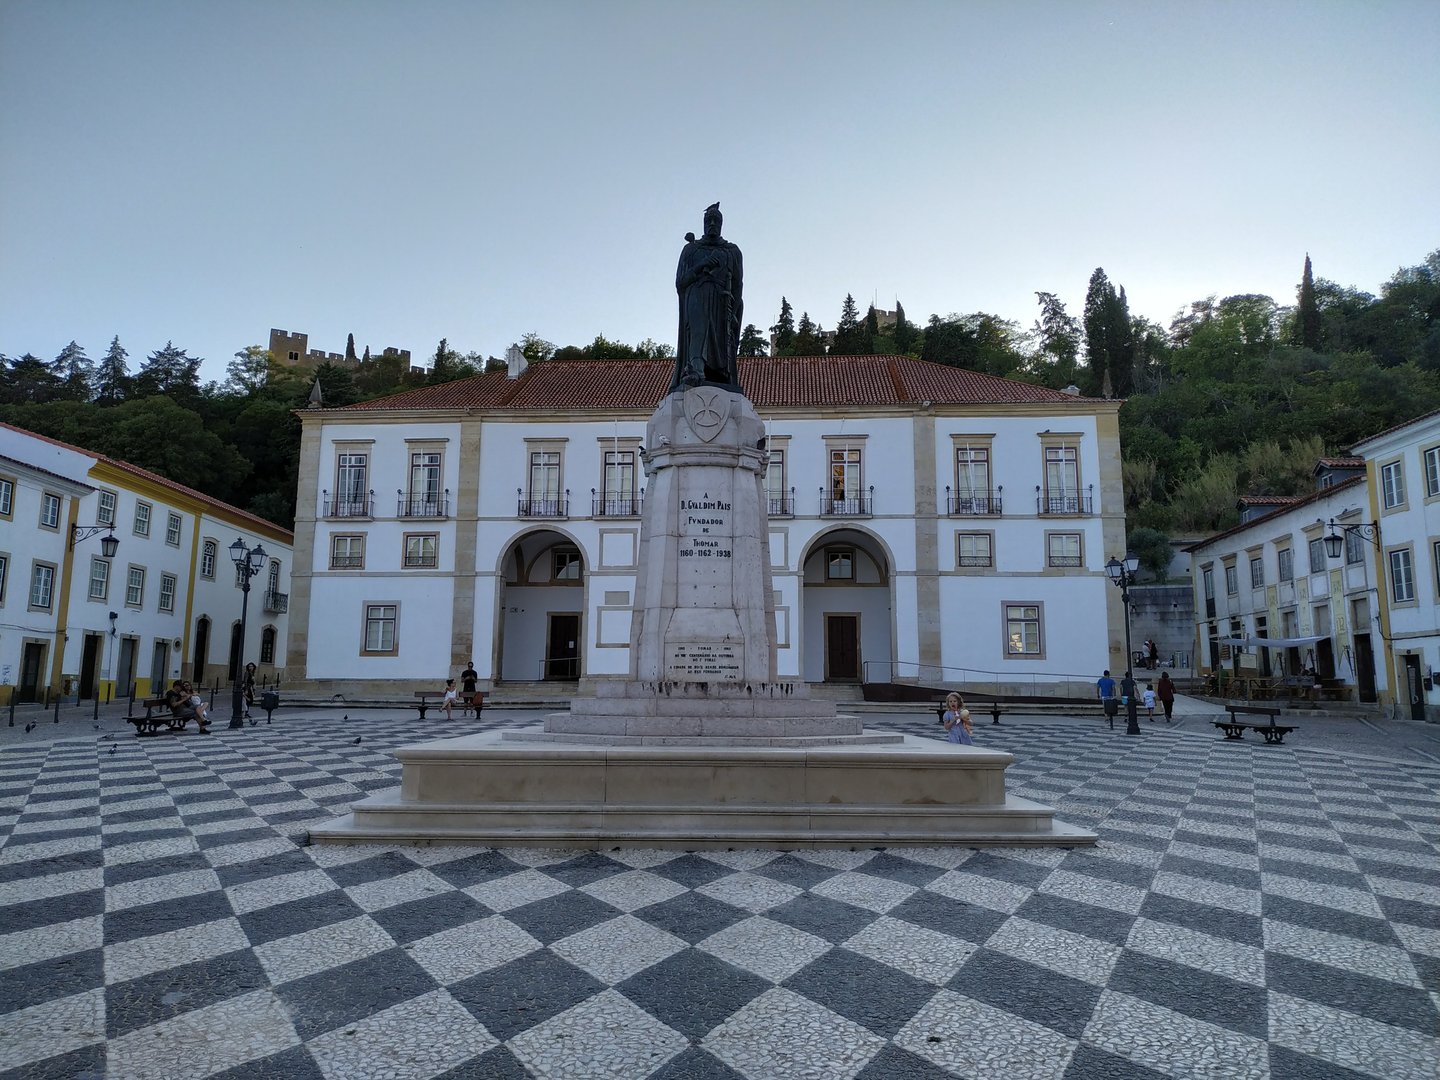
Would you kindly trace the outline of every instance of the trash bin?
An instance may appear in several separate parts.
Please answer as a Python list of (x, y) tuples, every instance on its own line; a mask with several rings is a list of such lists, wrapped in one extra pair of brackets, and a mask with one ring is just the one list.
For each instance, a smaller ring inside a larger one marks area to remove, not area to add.
[(273, 722), (271, 716), (274, 710), (279, 707), (280, 701), (278, 693), (274, 690), (266, 690), (261, 695), (260, 702), (261, 708), (267, 713), (267, 723)]

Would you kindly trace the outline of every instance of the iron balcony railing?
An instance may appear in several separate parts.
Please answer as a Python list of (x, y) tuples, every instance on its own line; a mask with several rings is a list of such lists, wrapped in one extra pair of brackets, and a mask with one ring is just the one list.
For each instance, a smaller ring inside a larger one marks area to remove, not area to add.
[(521, 517), (564, 518), (569, 517), (569, 494), (568, 490), (562, 495), (551, 493), (526, 495), (522, 489), (517, 489), (518, 502), (517, 515)]
[(339, 569), (359, 569), (363, 567), (363, 556), (356, 555), (332, 556), (330, 562), (330, 569), (334, 570)]
[(825, 488), (820, 488), (820, 517), (870, 517), (873, 512), (873, 494), (874, 488), (872, 484), (866, 494), (848, 494), (842, 497), (836, 497), (826, 492)]
[(1087, 515), (1092, 513), (1092, 497), (1088, 495), (1067, 495), (1057, 496), (1039, 495), (1037, 499), (1037, 515)]
[(288, 612), (288, 593), (267, 590), (264, 595), (263, 608), (266, 613), (279, 614)]
[(950, 487), (946, 487), (946, 507), (948, 516), (1002, 515), (1002, 503), (1003, 485), (993, 494), (988, 491), (960, 490), (952, 493)]
[(1078, 568), (1083, 566), (1083, 561), (1081, 556), (1077, 555), (1067, 555), (1051, 554), (1048, 559), (1048, 565), (1053, 568)]
[(993, 564), (992, 556), (988, 554), (980, 555), (973, 555), (960, 555), (958, 559), (958, 564), (962, 567), (989, 567)]
[(608, 492), (600, 493), (592, 488), (592, 517), (640, 517), (643, 508), (644, 490), (638, 493), (630, 492)]
[(324, 500), (324, 516), (328, 518), (373, 518), (374, 494), (373, 490), (367, 493), (354, 493), (332, 496), (327, 492), (323, 492)]
[(448, 488), (442, 493), (430, 491), (412, 492), (397, 491), (397, 516), (401, 518), (448, 518)]
[(434, 553), (406, 553), (403, 558), (403, 567), (408, 568), (438, 568), (438, 555)]
[(767, 512), (769, 517), (793, 517), (795, 512), (795, 490), (792, 486), (788, 491), (784, 489), (770, 490), (766, 491), (767, 503)]

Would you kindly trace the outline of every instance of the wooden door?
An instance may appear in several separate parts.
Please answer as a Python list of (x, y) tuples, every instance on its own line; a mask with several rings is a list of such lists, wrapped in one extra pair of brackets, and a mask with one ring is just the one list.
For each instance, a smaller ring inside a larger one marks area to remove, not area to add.
[(825, 676), (826, 682), (858, 682), (860, 678), (860, 657), (859, 616), (854, 614), (827, 614), (825, 625), (826, 672)]
[(552, 613), (548, 617), (547, 643), (543, 676), (545, 680), (576, 681), (580, 677), (579, 648), (580, 617), (578, 613)]

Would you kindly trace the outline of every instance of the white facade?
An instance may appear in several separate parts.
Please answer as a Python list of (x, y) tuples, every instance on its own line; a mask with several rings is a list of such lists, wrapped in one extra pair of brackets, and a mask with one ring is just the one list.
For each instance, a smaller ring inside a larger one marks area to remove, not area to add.
[(1366, 459), (1370, 507), (1368, 520), (1378, 523), (1381, 567), (1388, 613), (1387, 651), (1392, 681), (1391, 688), (1397, 718), (1440, 720), (1440, 687), (1436, 687), (1436, 673), (1440, 666), (1440, 412), (1435, 412), (1370, 438), (1354, 449)]
[[(204, 685), (228, 682), (235, 655), (256, 662), (261, 678), (275, 679), (284, 671), (291, 536), (286, 530), (146, 471), (6, 425), (0, 425), (0, 558), (5, 561), (0, 602), (0, 692), (28, 702), (60, 694), (96, 697), (149, 696), (174, 679), (183, 677)], [(243, 595), (228, 548), (239, 537), (250, 547), (261, 543), (272, 557), (251, 584), (243, 649), (238, 637)], [(113, 558), (104, 558), (100, 541), (109, 534), (119, 542)]]
[[(640, 450), (647, 420), (665, 385), (645, 373), (647, 389), (608, 392), (602, 380), (655, 362), (535, 364), (519, 380), (552, 379), (575, 404), (529, 389), (547, 408), (497, 401), (507, 388), (516, 401), (528, 400), (514, 369), (344, 409), (305, 411), (297, 516), (290, 673), (319, 692), (384, 691), (398, 681), (430, 688), (473, 661), (485, 685), (629, 676), (631, 623), (644, 479)], [(1102, 668), (1123, 666), (1123, 612), (1103, 565), (1124, 546), (1116, 403), (1024, 388), (1021, 401), (906, 401), (874, 406), (817, 406), (780, 391), (751, 398), (768, 427), (771, 568), (775, 592), (778, 676), (816, 683), (907, 680), (1009, 684), (1092, 682)], [(902, 358), (862, 358), (936, 369), (934, 396), (974, 374)], [(992, 394), (1017, 385), (989, 379)]]

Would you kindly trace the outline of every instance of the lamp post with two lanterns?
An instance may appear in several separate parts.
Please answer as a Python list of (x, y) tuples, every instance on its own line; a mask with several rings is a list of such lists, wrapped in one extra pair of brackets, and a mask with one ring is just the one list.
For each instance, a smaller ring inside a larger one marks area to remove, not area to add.
[(258, 543), (250, 549), (242, 539), (238, 538), (228, 549), (237, 569), (237, 586), (241, 588), (243, 593), (238, 652), (233, 673), (233, 691), (232, 714), (228, 729), (244, 729), (243, 687), (244, 655), (248, 613), (248, 599), (251, 579), (264, 567), (267, 556), (262, 546)]
[(1113, 584), (1120, 588), (1125, 620), (1125, 647), (1126, 667), (1122, 690), (1126, 698), (1127, 720), (1126, 735), (1141, 735), (1138, 719), (1136, 684), (1133, 677), (1133, 654), (1131, 642), (1130, 609), (1129, 587), (1135, 582), (1139, 567), (1139, 558), (1132, 552), (1127, 552), (1123, 561), (1112, 556), (1106, 564), (1105, 569)]

